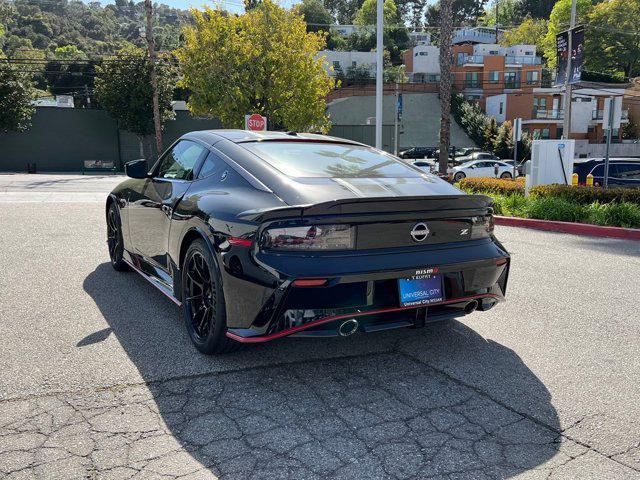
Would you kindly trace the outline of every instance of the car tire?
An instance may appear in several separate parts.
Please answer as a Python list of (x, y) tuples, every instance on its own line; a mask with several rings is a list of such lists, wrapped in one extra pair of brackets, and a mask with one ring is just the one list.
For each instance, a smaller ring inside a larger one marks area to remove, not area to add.
[(512, 174), (508, 172), (503, 172), (500, 176), (501, 179), (510, 179), (512, 178)]
[(207, 244), (199, 238), (190, 244), (185, 255), (181, 275), (181, 280), (183, 311), (187, 331), (193, 344), (201, 353), (209, 355), (228, 353), (238, 350), (243, 345), (227, 337), (226, 314), (226, 307), (220, 272), (216, 262)]
[(466, 178), (466, 174), (463, 172), (457, 172), (454, 176), (454, 181), (457, 182), (458, 182)]
[(111, 266), (117, 271), (127, 271), (130, 269), (123, 258), (124, 248), (122, 231), (119, 210), (115, 202), (112, 202), (107, 212), (107, 241)]

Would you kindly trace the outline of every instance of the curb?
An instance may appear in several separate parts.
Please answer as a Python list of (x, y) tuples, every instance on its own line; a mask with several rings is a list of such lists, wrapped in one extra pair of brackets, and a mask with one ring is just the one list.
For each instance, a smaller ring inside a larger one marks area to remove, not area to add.
[(601, 237), (606, 237), (640, 241), (640, 229), (604, 226), (569, 222), (542, 220), (536, 219), (528, 219), (516, 217), (494, 216), (495, 224), (499, 225), (528, 228), (548, 231), (552, 231), (586, 236)]

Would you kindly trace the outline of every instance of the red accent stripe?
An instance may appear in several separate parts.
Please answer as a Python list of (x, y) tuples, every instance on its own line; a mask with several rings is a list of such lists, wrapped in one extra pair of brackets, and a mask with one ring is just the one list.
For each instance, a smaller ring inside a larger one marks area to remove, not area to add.
[(494, 216), (495, 224), (502, 225), (529, 228), (548, 231), (553, 231), (577, 235), (618, 238), (629, 240), (640, 240), (640, 229), (625, 228), (594, 225), (568, 222), (528, 219), (514, 217)]
[(137, 267), (127, 260), (123, 258), (123, 261), (128, 264), (131, 268), (139, 274), (145, 279), (161, 293), (179, 307), (181, 307), (182, 303), (174, 297), (168, 294), (158, 286), (152, 278)]
[(270, 341), (290, 335), (294, 333), (337, 320), (365, 316), (384, 313), (388, 313), (406, 310), (410, 310), (424, 307), (457, 303), (485, 298), (493, 298), (499, 301), (505, 300), (501, 295), (487, 293), (477, 295), (446, 300), (426, 305), (418, 306), (398, 307), (381, 309), (363, 312), (359, 312), (348, 314), (344, 314), (327, 317), (272, 334), (249, 337), (243, 337), (227, 331), (226, 336), (236, 341), (243, 343), (258, 343)]
[(237, 237), (229, 237), (227, 240), (231, 245), (245, 247), (251, 247), (252, 245), (252, 240), (245, 239)]
[(299, 287), (307, 287), (322, 286), (326, 284), (328, 280), (326, 279), (296, 279), (298, 280), (294, 280), (293, 285)]

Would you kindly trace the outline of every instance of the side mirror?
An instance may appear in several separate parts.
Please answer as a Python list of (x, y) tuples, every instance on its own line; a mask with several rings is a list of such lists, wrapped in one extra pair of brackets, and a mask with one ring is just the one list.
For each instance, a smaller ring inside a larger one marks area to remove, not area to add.
[(139, 159), (125, 163), (125, 174), (129, 177), (138, 179), (142, 179), (147, 178), (148, 174), (148, 165), (146, 159)]

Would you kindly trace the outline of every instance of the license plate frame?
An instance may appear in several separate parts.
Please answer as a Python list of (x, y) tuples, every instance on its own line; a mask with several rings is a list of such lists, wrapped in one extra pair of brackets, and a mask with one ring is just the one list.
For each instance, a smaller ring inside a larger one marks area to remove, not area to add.
[(414, 306), (418, 307), (440, 302), (444, 300), (444, 291), (443, 278), (442, 274), (436, 273), (418, 275), (408, 278), (402, 278), (398, 279), (398, 288), (399, 302), (401, 307), (405, 307)]

